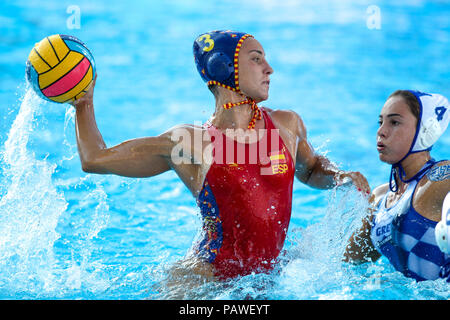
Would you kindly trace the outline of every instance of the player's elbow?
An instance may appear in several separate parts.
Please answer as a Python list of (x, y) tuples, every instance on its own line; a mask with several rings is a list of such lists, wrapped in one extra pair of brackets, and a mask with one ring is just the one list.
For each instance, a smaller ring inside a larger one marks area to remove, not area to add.
[(81, 164), (82, 170), (87, 173), (96, 173), (96, 171), (94, 163), (90, 161), (82, 161)]
[(86, 159), (81, 161), (81, 167), (84, 172), (89, 173), (96, 173), (100, 174), (102, 173), (106, 173), (104, 169), (99, 163), (98, 161), (92, 160), (88, 160)]

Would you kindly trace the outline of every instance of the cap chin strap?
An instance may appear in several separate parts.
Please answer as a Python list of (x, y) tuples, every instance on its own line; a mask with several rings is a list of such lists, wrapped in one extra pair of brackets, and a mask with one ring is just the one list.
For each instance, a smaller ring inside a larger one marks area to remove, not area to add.
[(248, 125), (248, 129), (254, 129), (256, 124), (256, 121), (262, 119), (261, 112), (255, 100), (252, 99), (247, 97), (247, 100), (235, 103), (228, 103), (221, 106), (225, 109), (230, 109), (233, 107), (246, 104), (250, 104), (252, 109), (253, 113), (252, 117)]
[[(248, 128), (249, 129), (254, 129), (256, 124), (256, 121), (262, 119), (261, 112), (255, 100), (249, 97), (246, 97), (247, 99), (243, 101), (235, 103), (227, 103), (221, 106), (225, 109), (230, 109), (233, 107), (241, 105), (247, 104), (251, 105), (251, 108), (253, 112), (252, 118), (249, 123)], [(237, 89), (223, 84), (217, 81), (210, 81), (206, 84), (211, 85), (217, 85), (234, 92), (236, 92), (242, 95), (244, 95), (240, 89), (238, 87)]]
[(408, 153), (402, 160), (392, 165), (391, 169), (389, 185), (389, 189), (393, 192), (397, 192), (398, 190), (397, 179), (400, 179), (402, 182), (407, 183), (411, 182), (411, 181), (415, 180), (430, 168), (437, 162), (432, 158), (426, 162), (422, 169), (417, 172), (414, 176), (409, 179), (403, 179), (406, 175), (405, 171), (401, 163), (410, 153)]

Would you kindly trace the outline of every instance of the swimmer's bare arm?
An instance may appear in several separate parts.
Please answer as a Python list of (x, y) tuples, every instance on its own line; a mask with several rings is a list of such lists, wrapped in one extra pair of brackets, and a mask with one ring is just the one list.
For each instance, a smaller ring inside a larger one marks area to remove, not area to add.
[(170, 138), (170, 131), (159, 136), (129, 140), (110, 148), (107, 147), (97, 126), (94, 113), (93, 98), (93, 92), (96, 80), (86, 95), (73, 103), (76, 109), (76, 118), (75, 122), (77, 142), (80, 158), (83, 170), (90, 173), (107, 174), (114, 174), (131, 177), (150, 177), (161, 173), (170, 170), (169, 159), (173, 144)]
[(297, 141), (296, 166), (296, 176), (299, 180), (312, 187), (320, 189), (329, 189), (337, 185), (343, 184), (347, 179), (354, 184), (357, 189), (368, 194), (370, 193), (370, 187), (365, 177), (360, 172), (345, 172), (340, 170), (325, 157), (317, 154), (313, 149), (307, 139), (306, 129), (301, 118), (294, 112), (292, 112), (294, 116), (292, 117), (295, 122), (294, 127), (296, 130)]
[(450, 189), (450, 177), (448, 173), (450, 172), (450, 160), (447, 161), (443, 161), (433, 167), (433, 170), (430, 170), (426, 176), (422, 178), (417, 187), (414, 197), (414, 201), (413, 205), (417, 212), (426, 218), (438, 222), (441, 218), (443, 202)]
[(375, 205), (379, 203), (384, 195), (388, 190), (388, 184), (384, 184), (374, 189), (369, 201), (371, 205), (367, 216), (363, 218), (362, 225), (359, 230), (353, 233), (349, 240), (344, 253), (344, 261), (357, 264), (377, 260), (381, 257), (380, 253), (375, 249), (370, 238), (371, 230), (371, 222)]

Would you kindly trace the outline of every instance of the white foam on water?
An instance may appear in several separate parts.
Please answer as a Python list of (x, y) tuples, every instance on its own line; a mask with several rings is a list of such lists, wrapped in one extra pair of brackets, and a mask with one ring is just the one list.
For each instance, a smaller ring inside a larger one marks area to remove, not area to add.
[(53, 266), (55, 262), (53, 251), (53, 245), (60, 236), (55, 230), (58, 223), (59, 216), (66, 210), (67, 204), (62, 193), (56, 190), (52, 182), (52, 174), (57, 166), (44, 160), (36, 159), (33, 153), (28, 150), (27, 146), (30, 136), (33, 132), (33, 122), (42, 102), (31, 89), (27, 88), (17, 116), (12, 125), (1, 153), (1, 165), (3, 172), (3, 182), (5, 193), (0, 200), (0, 279), (2, 288), (13, 286), (18, 291), (32, 291), (38, 287), (45, 290), (50, 290), (54, 281)]
[[(86, 210), (89, 217), (82, 219), (72, 216), (67, 219), (74, 219), (76, 228), (75, 235), (75, 245), (67, 245), (67, 240), (62, 241), (65, 245), (63, 256), (56, 254), (55, 243), (65, 236), (58, 232), (58, 224), (63, 216), (73, 214), (73, 210), (68, 210), (68, 202), (65, 198), (64, 190), (91, 183), (89, 176), (66, 183), (52, 178), (58, 165), (46, 159), (38, 159), (29, 146), (30, 140), (35, 132), (36, 122), (42, 120), (38, 117), (42, 112), (44, 101), (37, 96), (27, 84), (18, 113), (10, 129), (5, 143), (0, 150), (0, 166), (2, 173), (0, 207), (0, 296), (33, 298), (48, 297), (63, 297), (69, 292), (87, 287), (91, 290), (106, 290), (108, 283), (101, 272), (103, 266), (90, 260), (93, 249), (92, 241), (108, 223), (108, 213), (107, 196), (99, 182), (94, 180), (94, 186), (80, 202), (89, 204), (93, 210)], [(74, 150), (70, 149), (70, 155), (64, 155), (59, 164), (72, 159)], [(70, 112), (66, 116), (66, 122), (71, 121)], [(71, 146), (65, 139), (64, 144)], [(72, 251), (72, 258), (67, 258)]]

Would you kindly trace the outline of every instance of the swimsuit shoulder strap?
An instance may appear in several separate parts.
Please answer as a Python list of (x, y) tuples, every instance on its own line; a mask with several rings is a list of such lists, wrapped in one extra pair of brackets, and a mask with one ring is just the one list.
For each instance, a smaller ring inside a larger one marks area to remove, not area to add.
[(268, 113), (267, 109), (265, 107), (261, 107), (260, 109), (263, 115), (264, 120), (266, 125), (266, 129), (277, 129), (274, 124), (271, 118)]

